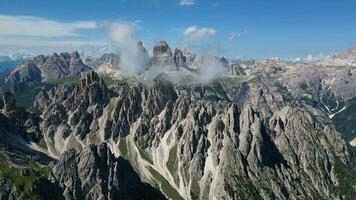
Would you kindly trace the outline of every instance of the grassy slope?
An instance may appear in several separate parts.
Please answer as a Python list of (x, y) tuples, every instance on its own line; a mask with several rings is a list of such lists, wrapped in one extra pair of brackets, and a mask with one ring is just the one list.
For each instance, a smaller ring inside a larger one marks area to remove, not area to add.
[(347, 107), (347, 109), (335, 116), (332, 120), (333, 121), (335, 125), (337, 130), (343, 134), (344, 138), (348, 141), (350, 141), (356, 138), (356, 99), (352, 99), (354, 100), (351, 100), (351, 104)]
[(180, 195), (170, 184), (162, 175), (153, 168), (151, 167), (149, 167), (149, 170), (151, 174), (159, 185), (162, 190), (168, 197), (169, 198), (173, 200), (185, 200)]
[(356, 158), (354, 157), (353, 157), (351, 165), (346, 165), (342, 163), (340, 159), (336, 156), (335, 157), (335, 167), (336, 175), (339, 181), (339, 185), (336, 187), (332, 188), (332, 192), (342, 196), (344, 200), (354, 200), (356, 196)]
[(25, 159), (22, 167), (20, 168), (16, 168), (11, 166), (4, 155), (0, 154), (0, 180), (8, 181), (16, 188), (20, 195), (19, 199), (40, 199), (40, 197), (33, 193), (32, 188), (34, 183), (39, 177), (44, 176), (48, 176), (51, 170), (47, 167), (41, 167), (31, 160)]

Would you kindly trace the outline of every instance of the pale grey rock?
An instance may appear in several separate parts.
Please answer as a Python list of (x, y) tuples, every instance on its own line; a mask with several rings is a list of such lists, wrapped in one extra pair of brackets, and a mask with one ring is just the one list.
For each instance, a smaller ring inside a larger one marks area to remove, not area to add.
[(187, 67), (187, 64), (186, 59), (183, 54), (181, 50), (176, 48), (175, 50), (174, 57), (174, 61), (177, 67), (180, 68), (180, 67), (185, 68)]
[(153, 199), (155, 200), (166, 199), (159, 191), (146, 183), (143, 183), (132, 167), (129, 162), (121, 157), (116, 158), (110, 151), (107, 145), (105, 143), (98, 146), (91, 145), (79, 152), (71, 150), (63, 154), (54, 167), (54, 175), (59, 182), (59, 185), (64, 189), (63, 196), (67, 199), (86, 199), (90, 200), (95, 199), (138, 199)]
[[(347, 143), (334, 128), (330, 120), (320, 107), (325, 97), (342, 102), (345, 98), (353, 96), (354, 68), (316, 67), (309, 64), (291, 64), (271, 59), (258, 61), (254, 60), (231, 63), (225, 59), (220, 59), (221, 63), (229, 70), (228, 79), (214, 82), (210, 84), (183, 85), (171, 83), (168, 76), (161, 74), (149, 86), (141, 83), (118, 84), (110, 89), (95, 72), (88, 73), (77, 86), (59, 85), (47, 91), (38, 94), (34, 105), (39, 108), (35, 113), (42, 118), (38, 122), (50, 154), (59, 157), (59, 161), (55, 164), (54, 175), (63, 190), (63, 196), (67, 199), (115, 199), (121, 196), (136, 198), (131, 186), (136, 186), (159, 196), (156, 189), (166, 192), (166, 188), (185, 199), (343, 199), (342, 194), (334, 192), (342, 179), (339, 174), (340, 166), (347, 168), (352, 166), (352, 151)], [(166, 42), (160, 42), (154, 49), (154, 55), (150, 62), (165, 67), (173, 65), (173, 69), (185, 62), (190, 68), (184, 53), (177, 51), (174, 57)], [(312, 103), (301, 98), (309, 93)], [(36, 62), (40, 63), (45, 62), (40, 56)], [(11, 101), (4, 101), (3, 107)]]
[[(67, 141), (66, 149), (73, 148), (85, 152), (87, 147), (95, 144), (108, 143), (115, 155), (125, 156), (141, 178), (157, 188), (162, 189), (149, 171), (149, 166), (153, 166), (160, 175), (165, 178), (174, 190), (185, 199), (259, 199), (293, 199), (321, 197), (327, 199), (340, 198), (331, 190), (340, 182), (334, 169), (337, 158), (346, 166), (350, 164), (352, 155), (347, 144), (334, 129), (327, 124), (328, 119), (323, 116), (314, 117), (311, 113), (316, 111), (305, 106), (290, 96), (286, 89), (280, 86), (277, 80), (259, 78), (237, 85), (220, 85), (219, 90), (212, 86), (180, 88), (169, 82), (167, 76), (161, 74), (154, 82), (152, 88), (141, 84), (123, 85), (110, 89), (101, 84), (100, 78), (94, 73), (87, 75), (80, 86), (68, 88), (69, 94), (60, 101), (50, 100), (50, 104), (44, 108), (44, 129), (48, 135), (54, 134), (54, 148), (60, 157), (64, 153), (60, 140)], [(65, 195), (81, 194), (82, 190), (69, 181)], [(97, 198), (104, 193), (100, 190), (94, 190), (93, 195)], [(119, 148), (123, 140), (126, 141), (126, 152)], [(84, 144), (78, 149), (75, 143)], [(85, 183), (92, 189), (91, 181)], [(77, 169), (85, 174), (90, 172)], [(90, 88), (96, 88), (94, 93)], [(172, 160), (173, 154), (176, 159)], [(81, 178), (79, 182), (84, 183)]]
[(74, 52), (70, 54), (68, 53), (59, 53), (61, 54), (54, 53), (53, 55), (47, 56), (40, 55), (35, 57), (31, 60), (27, 60), (18, 66), (6, 77), (5, 84), (5, 89), (9, 90), (16, 94), (22, 92), (28, 88), (43, 81), (46, 81), (66, 77), (80, 76), (85, 74), (91, 71), (92, 69), (83, 63), (78, 52)]
[(165, 68), (172, 69), (176, 69), (175, 63), (174, 62), (174, 58), (172, 52), (172, 51), (166, 41), (158, 41), (153, 48), (153, 55), (150, 61), (150, 66), (160, 67)]

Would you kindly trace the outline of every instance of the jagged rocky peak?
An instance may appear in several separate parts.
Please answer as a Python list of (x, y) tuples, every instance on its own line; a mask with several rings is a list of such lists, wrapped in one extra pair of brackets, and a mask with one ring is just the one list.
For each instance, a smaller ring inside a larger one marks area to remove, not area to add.
[(173, 56), (172, 51), (166, 41), (165, 41), (162, 40), (155, 44), (155, 45), (153, 49), (153, 55), (150, 62), (151, 66), (169, 66), (173, 68), (175, 68), (175, 65)]
[(54, 53), (50, 56), (46, 56), (40, 55), (35, 57), (31, 60), (26, 61), (21, 64), (14, 69), (6, 78), (5, 84), (5, 88), (17, 94), (22, 92), (31, 86), (39, 82), (51, 80), (60, 78), (65, 77), (69, 77), (80, 76), (92, 70), (90, 67), (84, 64), (78, 52), (74, 52), (70, 53), (65, 52), (60, 54)]
[(93, 83), (95, 82), (99, 82), (101, 80), (97, 73), (95, 73), (94, 71), (89, 73), (82, 79), (82, 84), (83, 82), (85, 83), (81, 85), (85, 86), (89, 86)]
[(135, 200), (148, 199), (166, 199), (162, 193), (153, 187), (146, 183), (143, 183), (138, 175), (128, 161), (121, 157), (115, 157), (111, 152), (107, 144), (103, 142), (100, 146), (90, 145), (85, 148), (81, 151), (77, 152), (72, 149), (60, 156), (59, 160), (54, 167), (54, 174), (55, 178), (59, 183), (63, 190), (63, 195), (65, 199), (84, 199), (88, 200), (95, 199), (106, 199), (110, 200), (121, 199), (131, 199)]
[(223, 58), (219, 58), (221, 59), (219, 60), (221, 64), (222, 63), (223, 66), (227, 68), (229, 67), (229, 63), (227, 59), (225, 57), (221, 57)]
[(180, 50), (182, 49), (176, 48), (175, 50), (174, 59), (175, 63), (178, 68), (181, 67), (187, 67), (187, 62), (185, 57), (184, 56), (182, 51)]
[(47, 58), (43, 55), (39, 55), (33, 58), (33, 62), (37, 64), (38, 65), (43, 65), (46, 61)]
[(88, 97), (89, 99), (90, 106), (98, 103), (104, 103), (108, 100), (108, 96), (110, 96), (110, 93), (103, 79), (99, 77), (97, 73), (93, 71), (89, 73), (82, 80), (81, 87), (82, 93), (80, 94)]
[(144, 45), (142, 41), (139, 41), (137, 42), (139, 50), (144, 53), (148, 55), (146, 48), (145, 49)]
[[(39, 82), (42, 80), (41, 71), (36, 64), (37, 63), (31, 60), (26, 60), (28, 61), (25, 61), (21, 64), (7, 76), (5, 83), (5, 86), (11, 86), (15, 85), (20, 82), (32, 81), (36, 81)], [(6, 87), (10, 90), (11, 90), (11, 87)]]
[(99, 61), (101, 64), (105, 63), (110, 64), (116, 66), (118, 66), (120, 61), (120, 59), (119, 55), (112, 53), (107, 53), (103, 54), (99, 59)]
[(73, 57), (71, 58), (77, 59), (81, 58), (81, 57), (78, 51), (74, 51), (75, 52), (72, 52), (71, 56)]
[(102, 78), (100, 78), (98, 74), (95, 72), (93, 71), (89, 73), (83, 78), (82, 77), (81, 87), (84, 88), (93, 88), (94, 86), (98, 88), (99, 89), (105, 90), (106, 93), (107, 89), (108, 89), (105, 83)]
[[(106, 88), (101, 79), (94, 71), (85, 76), (81, 85), (69, 88), (69, 95), (62, 100), (45, 107), (43, 113), (43, 130), (49, 149), (58, 155), (59, 159), (54, 168), (54, 176), (62, 188), (65, 199), (120, 199), (115, 195), (136, 189), (147, 188), (147, 193), (158, 194), (152, 190), (152, 186), (166, 192), (165, 188), (169, 186), (178, 198), (187, 199), (313, 199), (313, 194), (319, 194), (326, 199), (338, 199), (331, 191), (338, 179), (334, 171), (336, 155), (345, 166), (350, 160), (346, 144), (335, 130), (325, 127), (304, 108), (296, 104), (290, 105), (284, 98), (285, 92), (272, 82), (254, 80), (243, 85), (232, 85), (230, 89), (217, 87), (207, 89), (207, 94), (194, 98), (190, 93), (199, 93), (203, 88), (190, 88), (185, 92), (173, 86), (166, 74), (162, 73), (157, 76), (152, 87), (119, 85), (115, 88)], [(131, 168), (131, 164), (143, 181), (152, 185), (146, 188)], [(218, 96), (229, 96), (231, 100), (216, 101)], [(64, 93), (59, 88), (53, 93)], [(125, 199), (136, 199), (131, 196)]]
[(158, 42), (157, 42), (154, 47), (153, 50), (153, 56), (159, 56), (163, 54), (163, 55), (168, 54), (168, 55), (172, 55), (172, 52), (167, 42), (163, 40), (162, 40)]
[(41, 56), (34, 59), (35, 63), (42, 73), (41, 75), (42, 75), (43, 80), (49, 80), (58, 78), (62, 77), (73, 76), (79, 76), (86, 72), (91, 71), (91, 68), (85, 65), (82, 60), (79, 53), (75, 51), (71, 53), (65, 52), (59, 54), (55, 53), (54, 53), (46, 58)]
[(194, 61), (197, 55), (189, 50), (185, 48), (179, 48), (179, 49), (182, 53), (186, 60), (187, 65), (190, 66)]
[(139, 56), (143, 63), (142, 63), (144, 66), (146, 70), (149, 67), (150, 57), (142, 41), (138, 41)]
[[(33, 121), (28, 117), (30, 117), (28, 112), (22, 107), (17, 105), (16, 99), (14, 94), (10, 92), (7, 91), (2, 94), (2, 99), (0, 102), (0, 118), (4, 116), (6, 116), (7, 120), (1, 119), (0, 120), (0, 131), (2, 128), (2, 126), (15, 130), (21, 130), (25, 127), (32, 126), (30, 125)], [(28, 123), (26, 125), (26, 122), (30, 122)]]

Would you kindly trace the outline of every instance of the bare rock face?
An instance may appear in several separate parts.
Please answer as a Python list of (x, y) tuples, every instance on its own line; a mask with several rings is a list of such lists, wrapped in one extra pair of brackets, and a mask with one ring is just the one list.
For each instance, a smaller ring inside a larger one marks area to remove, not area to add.
[[(62, 157), (56, 167), (55, 173), (65, 192), (67, 198), (82, 198), (86, 199), (97, 198), (114, 198), (119, 183), (115, 182), (111, 170), (122, 156), (130, 163), (141, 179), (160, 190), (170, 199), (173, 192), (177, 198), (193, 199), (300, 199), (321, 197), (327, 199), (341, 198), (332, 188), (337, 187), (340, 181), (337, 174), (338, 165), (350, 166), (352, 154), (349, 150), (347, 144), (327, 122), (324, 116), (315, 117), (310, 113), (317, 113), (316, 108), (312, 108), (290, 99), (289, 94), (280, 87), (277, 81), (258, 79), (237, 85), (219, 85), (200, 87), (181, 88), (171, 84), (163, 73), (159, 76), (152, 87), (141, 85), (123, 85), (110, 89), (101, 84), (100, 78), (94, 73), (87, 75), (80, 86), (67, 89), (69, 93), (60, 97), (62, 101), (57, 101), (48, 94), (49, 100), (44, 109), (44, 119), (43, 128), (48, 149), (55, 154)], [(65, 160), (75, 160), (73, 171), (63, 168)], [(103, 143), (107, 143), (105, 147), (93, 147)], [(64, 150), (76, 149), (68, 155)], [(115, 155), (108, 156), (109, 148)], [(99, 186), (94, 187), (100, 178)], [(104, 166), (105, 172), (98, 166)], [(109, 175), (101, 177), (102, 173)]]
[(33, 85), (43, 81), (46, 81), (59, 78), (66, 77), (80, 76), (92, 70), (92, 69), (83, 63), (78, 52), (74, 52), (72, 53), (61, 53), (59, 54), (55, 53), (50, 56), (44, 56), (42, 55), (35, 57), (31, 60), (26, 61), (15, 68), (7, 77), (5, 83), (5, 89), (9, 90), (15, 93), (18, 93)]
[(186, 60), (186, 63), (189, 68), (193, 63), (197, 55), (194, 53), (189, 51), (189, 50), (182, 48), (184, 49), (179, 49), (182, 53)]
[(43, 73), (42, 78), (43, 76), (43, 80), (50, 80), (62, 77), (73, 76), (79, 76), (86, 72), (90, 71), (91, 70), (88, 66), (84, 65), (82, 61), (78, 52), (74, 52), (70, 54), (68, 53), (60, 53), (59, 55), (55, 53), (51, 56), (48, 57), (43, 65), (40, 65), (39, 67)]
[(119, 55), (118, 55), (111, 53), (107, 53), (103, 55), (102, 55), (99, 60), (101, 64), (104, 64), (105, 63), (117, 68), (119, 67), (120, 59)]
[(58, 162), (54, 167), (54, 175), (63, 189), (65, 199), (86, 199), (90, 200), (93, 199), (139, 199), (166, 199), (159, 191), (146, 183), (143, 183), (132, 167), (129, 162), (121, 157), (116, 158), (110, 151), (107, 145), (105, 143), (98, 146), (91, 145), (79, 152), (72, 150), (65, 153), (61, 156)]
[(183, 54), (181, 50), (180, 49), (176, 49), (175, 51), (174, 58), (175, 63), (178, 68), (182, 67), (185, 68), (187, 67), (187, 63), (186, 59)]
[(10, 92), (5, 92), (2, 96), (3, 108), (4, 112), (8, 112), (15, 109), (16, 107), (16, 103), (15, 96)]
[[(104, 107), (109, 101), (110, 92), (104, 82), (95, 72), (91, 72), (82, 79), (81, 84), (75, 87), (64, 85), (51, 90), (47, 96), (49, 98), (44, 98), (47, 103), (43, 106), (44, 112), (43, 111), (44, 119), (42, 123), (45, 129), (44, 136), (49, 143), (52, 139), (54, 134), (60, 134), (54, 138), (59, 140), (51, 142), (57, 142), (56, 148), (49, 147), (49, 151), (58, 156), (65, 151), (74, 148), (78, 150), (82, 149), (82, 147), (78, 141), (73, 137), (69, 137), (69, 133), (73, 133), (77, 137), (83, 139), (90, 133), (97, 132), (96, 125), (91, 126), (92, 119), (96, 119), (102, 115)], [(38, 95), (36, 98), (35, 104), (41, 105), (41, 99)], [(65, 139), (70, 139), (70, 142), (66, 142)]]
[(27, 88), (25, 87), (27, 86), (31, 86), (38, 83), (42, 81), (42, 76), (41, 71), (36, 64), (32, 61), (23, 61), (25, 62), (21, 64), (10, 73), (5, 79), (4, 87), (5, 89), (15, 93), (22, 91)]
[(221, 59), (219, 60), (223, 67), (225, 67), (227, 69), (228, 75), (233, 76), (245, 76), (246, 74), (244, 70), (239, 64), (235, 63), (230, 63), (226, 58), (222, 57), (223, 58), (219, 58)]
[(237, 64), (230, 64), (229, 69), (229, 71), (228, 69), (230, 75), (235, 76), (237, 76), (246, 75), (246, 74), (243, 68)]
[[(355, 70), (352, 66), (342, 67), (320, 65), (316, 67), (306, 63), (285, 63), (274, 59), (234, 62), (213, 57), (228, 70), (229, 74), (209, 84), (172, 83), (164, 73), (159, 74), (150, 85), (121, 81), (113, 87), (108, 87), (96, 72), (87, 73), (77, 85), (58, 84), (36, 95), (34, 106), (27, 111), (16, 104), (14, 94), (4, 93), (0, 105), (0, 147), (8, 145), (13, 149), (8, 151), (15, 155), (22, 150), (41, 159), (51, 157), (54, 162), (46, 166), (52, 169), (47, 178), (41, 175), (30, 190), (44, 198), (53, 199), (55, 195), (60, 199), (228, 199), (352, 199), (355, 195), (355, 184), (354, 155), (348, 144), (335, 129), (330, 119), (333, 115), (324, 111), (336, 112), (348, 106), (344, 101), (355, 96)], [(194, 64), (188, 53), (176, 48), (174, 55), (166, 42), (161, 41), (155, 46), (151, 66), (172, 70), (186, 66), (192, 74), (203, 61), (204, 57), (194, 56)], [(52, 70), (64, 65), (64, 75), (68, 72), (76, 74), (71, 68), (75, 65), (81, 65), (80, 57), (76, 53), (55, 55), (50, 58), (43, 56), (34, 57), (31, 67), (18, 73), (19, 80), (28, 80), (22, 74), (35, 74), (37, 66), (43, 79), (43, 66), (50, 61)], [(22, 189), (14, 187), (10, 180), (0, 181), (0, 198), (19, 198)], [(102, 58), (105, 63), (116, 62), (110, 55)], [(48, 191), (41, 191), (41, 187), (54, 189), (53, 195), (48, 197)], [(327, 106), (335, 100), (336, 109)], [(143, 43), (138, 43), (139, 48), (144, 52)], [(16, 139), (17, 143), (9, 141), (11, 137)]]
[(219, 62), (224, 66), (222, 67), (228, 68), (229, 67), (229, 63), (225, 57), (221, 57), (223, 58), (220, 58)]
[(2, 99), (3, 105), (1, 110), (0, 108), (0, 114), (4, 115), (7, 119), (6, 120), (2, 122), (2, 126), (16, 130), (17, 129), (22, 130), (20, 129), (24, 129), (25, 123), (29, 118), (29, 114), (22, 108), (17, 106), (15, 96), (10, 92), (6, 92), (2, 94)]
[(164, 67), (175, 69), (176, 68), (175, 65), (173, 56), (172, 51), (168, 45), (167, 42), (163, 41), (160, 41), (154, 46), (153, 51), (153, 55), (151, 59), (150, 64), (151, 66)]
[(146, 70), (147, 68), (148, 70), (149, 65), (150, 57), (147, 51), (142, 42), (143, 41), (139, 41), (138, 43), (139, 53), (140, 59), (142, 60)]

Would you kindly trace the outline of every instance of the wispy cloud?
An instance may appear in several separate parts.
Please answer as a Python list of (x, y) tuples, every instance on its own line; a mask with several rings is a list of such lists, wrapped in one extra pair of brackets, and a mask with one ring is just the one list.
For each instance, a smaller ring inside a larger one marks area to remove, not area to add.
[(206, 27), (200, 27), (202, 28), (195, 26), (191, 26), (187, 28), (186, 28), (184, 32), (183, 33), (183, 41), (186, 42), (199, 40), (210, 36), (214, 36), (216, 34), (216, 30), (212, 28)]
[(25, 52), (31, 54), (46, 54), (54, 52), (72, 51), (77, 50), (85, 49), (90, 46), (96, 48), (108, 45), (106, 42), (79, 41), (77, 40), (58, 40), (24, 39), (0, 39), (0, 54), (12, 54), (18, 52)]
[(0, 39), (0, 46), (12, 46), (17, 47), (15, 46), (24, 47), (56, 47), (54, 46), (63, 47), (73, 46), (90, 45), (103, 45), (103, 43), (99, 42), (82, 41), (72, 40), (42, 40), (22, 39)]
[(34, 36), (49, 37), (72, 36), (78, 36), (77, 30), (82, 29), (93, 29), (98, 28), (96, 21), (82, 21), (68, 22), (70, 23), (56, 21), (38, 17), (28, 16), (18, 16), (0, 15), (0, 35), (13, 36)]
[(137, 74), (145, 70), (145, 65), (148, 61), (146, 55), (143, 50), (139, 47), (138, 43), (138, 39), (136, 35), (137, 29), (137, 23), (133, 22), (125, 22), (121, 21), (116, 23), (106, 24), (105, 27), (108, 31), (108, 35), (113, 43), (118, 48), (120, 55), (120, 68), (123, 72), (131, 74)]
[(220, 5), (220, 2), (218, 1), (215, 2), (211, 4), (213, 5), (210, 6), (215, 7), (216, 7)]
[(179, 5), (182, 6), (191, 6), (195, 4), (195, 0), (180, 0), (180, 1)]
[(231, 41), (241, 37), (247, 34), (248, 32), (249, 31), (245, 30), (241, 32), (233, 32), (229, 33), (228, 37), (227, 39)]

